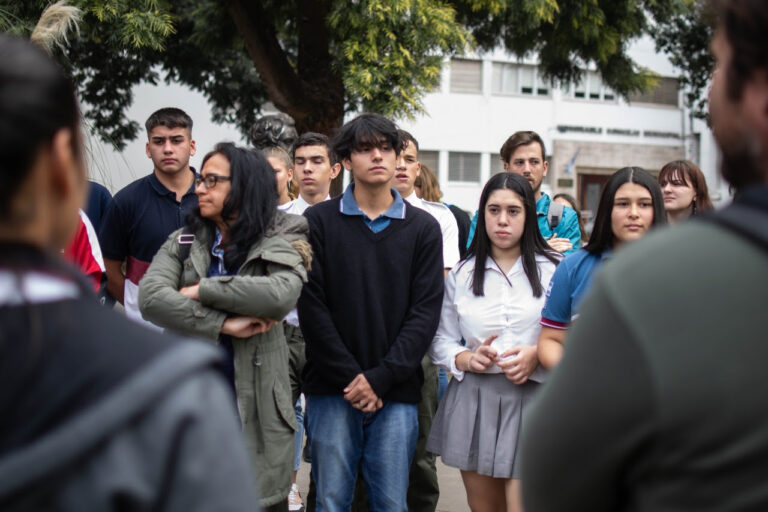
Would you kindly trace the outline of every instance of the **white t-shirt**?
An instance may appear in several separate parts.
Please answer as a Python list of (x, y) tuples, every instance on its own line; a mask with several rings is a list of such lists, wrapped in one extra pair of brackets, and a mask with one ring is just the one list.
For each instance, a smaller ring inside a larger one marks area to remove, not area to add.
[[(484, 295), (478, 297), (473, 294), (472, 281), (475, 264), (474, 257), (452, 269), (446, 277), (440, 324), (429, 350), (429, 355), (433, 363), (447, 369), (460, 381), (465, 374), (455, 366), (456, 355), (465, 350), (474, 350), (493, 334), (499, 335), (490, 345), (500, 354), (517, 346), (536, 346), (541, 329), (541, 312), (546, 299), (546, 290), (557, 266), (543, 256), (537, 255), (536, 260), (543, 290), (540, 297), (535, 298), (522, 264), (522, 257), (516, 262), (505, 278), (496, 263), (489, 257), (485, 266)], [(543, 367), (538, 367), (529, 379), (541, 382), (545, 374)], [(502, 373), (501, 369), (494, 364), (484, 373)], [(463, 338), (467, 346), (460, 345)]]
[(443, 256), (444, 268), (453, 268), (460, 259), (458, 236), (458, 227), (455, 216), (445, 204), (426, 201), (420, 198), (414, 192), (404, 199), (412, 205), (429, 213), (438, 221), (441, 229), (443, 241)]
[[(289, 202), (282, 205), (278, 206), (279, 209), (287, 213), (298, 215), (302, 215), (307, 208), (311, 206), (300, 194), (295, 200)], [(326, 201), (330, 199), (330, 195), (328, 195), (322, 201)]]

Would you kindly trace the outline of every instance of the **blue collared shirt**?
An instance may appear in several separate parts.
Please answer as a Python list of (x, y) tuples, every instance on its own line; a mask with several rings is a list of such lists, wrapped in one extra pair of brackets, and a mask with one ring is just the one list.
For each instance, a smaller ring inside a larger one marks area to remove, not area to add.
[(598, 255), (590, 253), (584, 248), (563, 259), (558, 266), (549, 284), (545, 306), (542, 311), (541, 325), (558, 329), (566, 329), (569, 323), (578, 316), (578, 306), (585, 295), (590, 288), (595, 272), (612, 254), (612, 250), (606, 250)]
[(360, 216), (369, 229), (375, 233), (379, 233), (388, 227), (392, 219), (400, 220), (405, 219), (405, 214), (406, 208), (405, 203), (398, 191), (392, 188), (390, 190), (394, 199), (393, 204), (383, 213), (375, 219), (370, 219), (359, 207), (353, 195), (354, 187), (354, 183), (350, 183), (344, 192), (340, 204), (340, 213), (352, 216)]

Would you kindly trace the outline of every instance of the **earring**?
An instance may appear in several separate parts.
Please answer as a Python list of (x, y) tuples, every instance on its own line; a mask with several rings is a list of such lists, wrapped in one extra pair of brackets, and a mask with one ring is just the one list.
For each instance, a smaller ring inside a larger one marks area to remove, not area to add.
[(696, 201), (695, 198), (692, 202), (692, 215), (695, 216), (697, 215)]

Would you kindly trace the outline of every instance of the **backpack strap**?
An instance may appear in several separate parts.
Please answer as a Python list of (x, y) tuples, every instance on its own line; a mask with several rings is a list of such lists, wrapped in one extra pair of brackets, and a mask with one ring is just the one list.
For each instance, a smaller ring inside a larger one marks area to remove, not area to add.
[(547, 219), (551, 230), (553, 230), (558, 226), (561, 221), (563, 216), (564, 206), (563, 204), (555, 201), (551, 201), (549, 207), (547, 214)]
[(765, 211), (742, 203), (733, 203), (727, 207), (703, 218), (726, 228), (743, 236), (759, 246), (768, 252), (768, 216)]
[(189, 226), (185, 226), (182, 230), (177, 239), (179, 244), (179, 251), (178, 255), (179, 261), (183, 264), (189, 256), (191, 248), (191, 246), (195, 240), (195, 235), (193, 229)]

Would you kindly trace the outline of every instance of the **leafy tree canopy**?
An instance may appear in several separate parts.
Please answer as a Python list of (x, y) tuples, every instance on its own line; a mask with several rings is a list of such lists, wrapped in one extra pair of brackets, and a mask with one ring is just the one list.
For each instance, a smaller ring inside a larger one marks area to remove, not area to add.
[[(622, 95), (646, 88), (654, 79), (625, 54), (631, 40), (673, 23), (668, 33), (691, 10), (692, 0), (192, 0), (69, 0), (84, 11), (79, 34), (58, 56), (78, 84), (86, 115), (100, 136), (120, 147), (138, 135), (140, 127), (124, 115), (132, 100), (132, 87), (142, 81), (177, 80), (204, 94), (212, 105), (212, 120), (232, 122), (246, 135), (267, 101), (294, 118), (299, 132), (310, 130), (332, 133), (341, 123), (345, 112), (360, 109), (397, 117), (411, 116), (423, 111), (422, 95), (438, 86), (444, 56), (473, 50), (484, 51), (500, 46), (519, 56), (537, 52), (543, 73), (557, 83), (577, 80), (585, 67), (593, 62), (606, 84)], [(0, 29), (28, 35), (47, 1), (12, 0), (0, 5)]]
[(668, 54), (671, 62), (681, 71), (680, 82), (685, 92), (686, 102), (692, 109), (695, 116), (701, 118), (707, 118), (707, 100), (705, 92), (708, 86), (711, 72), (714, 68), (714, 60), (708, 46), (713, 34), (712, 24), (707, 22), (709, 15), (703, 2), (699, 2), (688, 6), (671, 17), (667, 23), (660, 25), (654, 35), (658, 51)]

